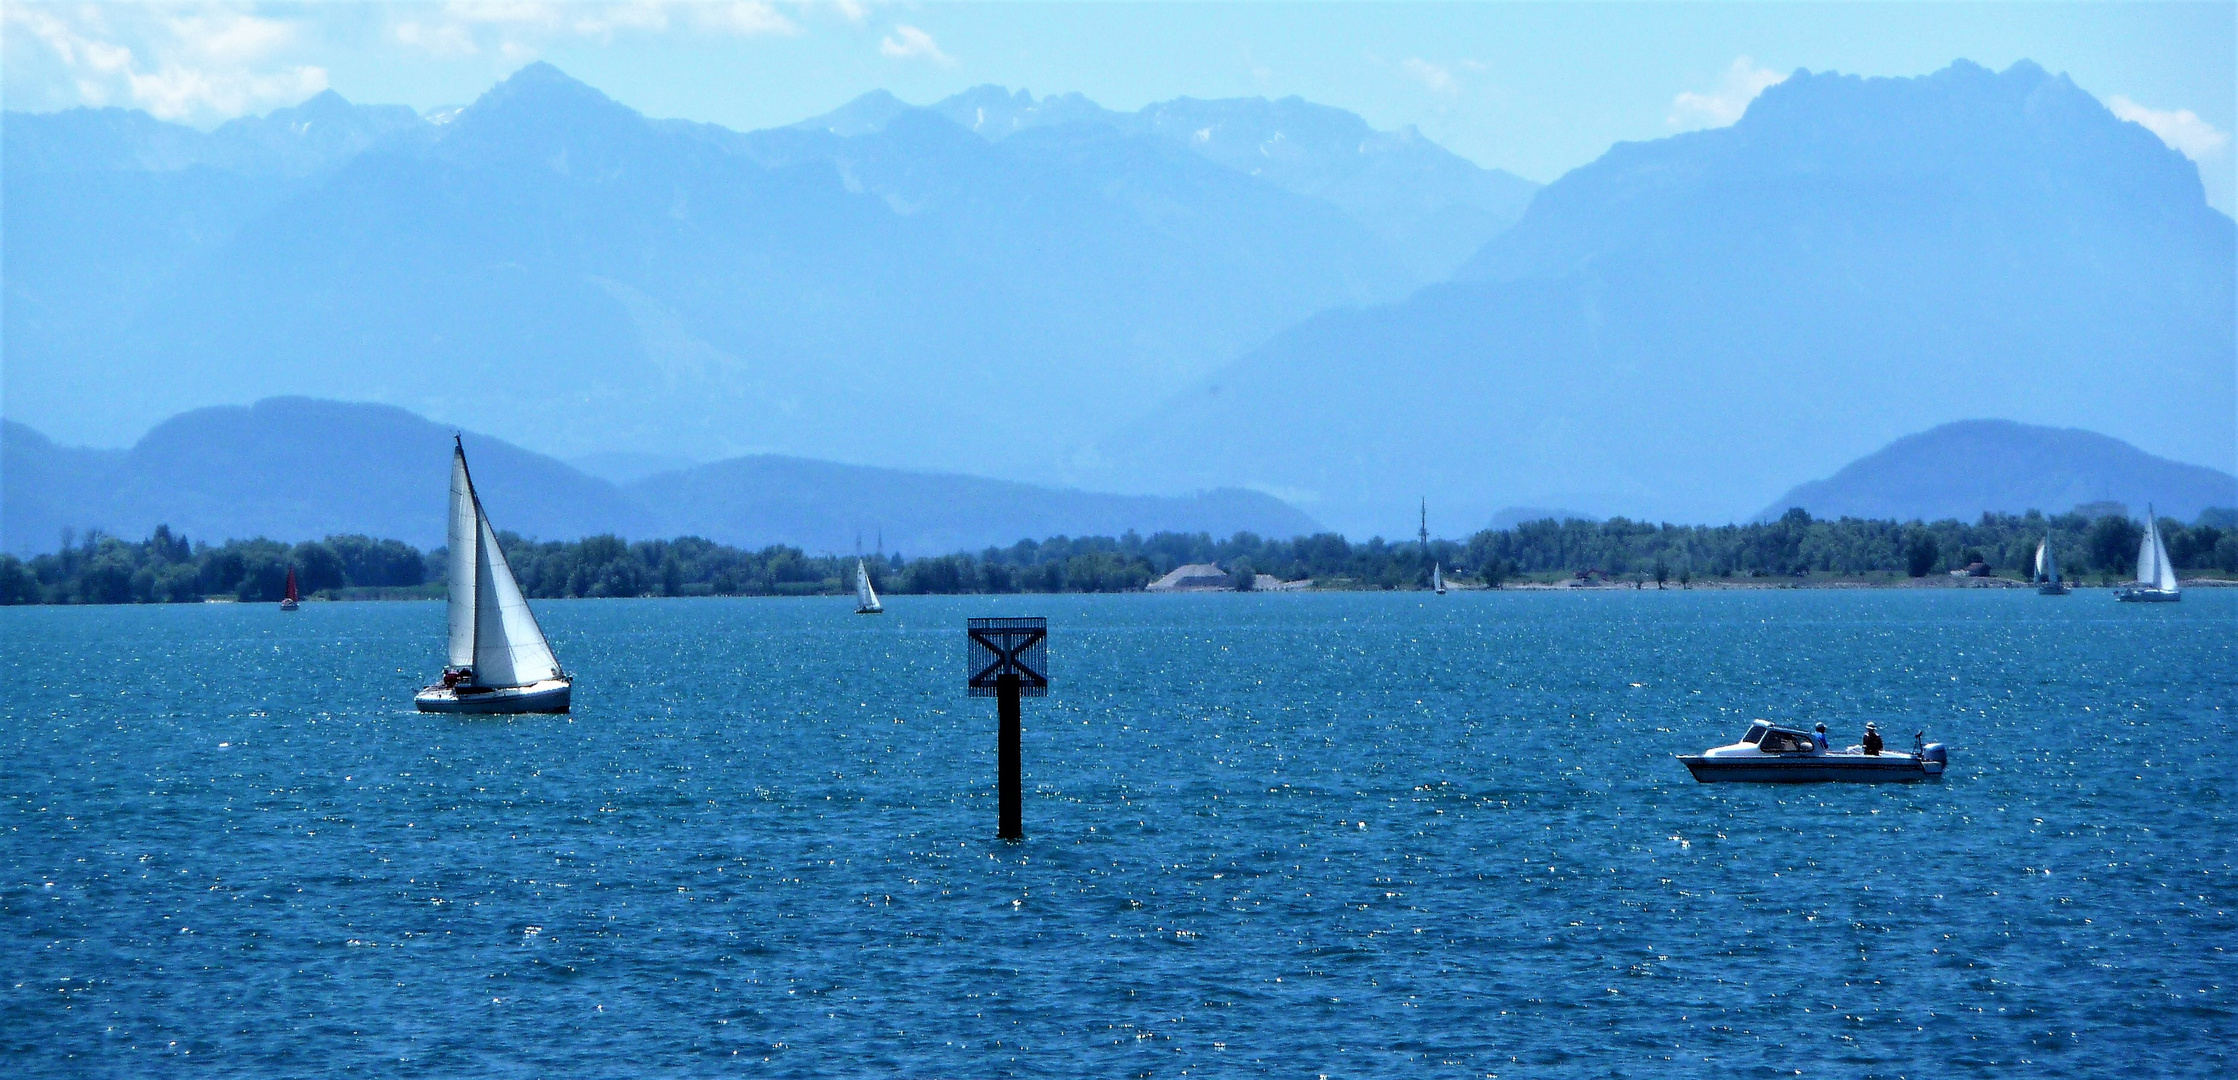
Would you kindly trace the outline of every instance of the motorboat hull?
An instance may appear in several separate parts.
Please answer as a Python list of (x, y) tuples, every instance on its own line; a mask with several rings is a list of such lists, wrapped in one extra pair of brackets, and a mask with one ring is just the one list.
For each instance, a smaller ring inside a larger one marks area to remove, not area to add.
[(1697, 782), (1792, 783), (1849, 782), (1868, 783), (1914, 782), (1940, 779), (1948, 763), (1906, 754), (1885, 753), (1880, 755), (1840, 754), (1762, 756), (1753, 760), (1694, 755), (1679, 755)]
[(563, 678), (542, 681), (518, 687), (487, 688), (470, 686), (446, 687), (438, 685), (426, 687), (415, 696), (415, 706), (422, 712), (484, 714), (564, 713), (571, 709), (571, 680)]

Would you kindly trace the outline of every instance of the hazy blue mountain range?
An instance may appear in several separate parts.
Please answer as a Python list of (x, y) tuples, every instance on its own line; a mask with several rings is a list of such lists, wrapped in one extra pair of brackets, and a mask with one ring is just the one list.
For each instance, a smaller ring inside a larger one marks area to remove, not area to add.
[(1541, 190), (1521, 221), (1474, 256), (1461, 281), (1427, 288), (1400, 303), (1315, 315), (1100, 444), (1106, 471), (1083, 470), (1087, 486), (1181, 488), (1213, 477), (1274, 492), (1347, 534), (1405, 532), (1424, 493), (1443, 518), (1486, 520), (1501, 506), (1538, 505), (1679, 521), (1742, 520), (1802, 479), (1823, 475), (1903, 434), (1982, 414), (2101, 431), (2163, 456), (2232, 469), (2238, 413), (2233, 221), (2206, 206), (2196, 167), (2138, 125), (2121, 121), (2067, 79), (2023, 62), (2000, 74), (1963, 62), (1921, 79), (1871, 79), (1803, 72), (1766, 91), (1734, 126), (1621, 146)]
[[(1181, 99), (1149, 105), (1135, 113), (1113, 112), (1076, 93), (1034, 99), (1029, 92), (982, 85), (925, 107), (992, 141), (1050, 125), (1085, 125), (1161, 137), (1230, 169), (1268, 180), (1286, 190), (1334, 204), (1389, 243), (1420, 283), (1443, 280), (1486, 241), (1519, 219), (1539, 185), (1502, 170), (1482, 168), (1427, 139), (1412, 127), (1390, 132), (1375, 131), (1357, 114), (1295, 98)], [(879, 131), (912, 108), (884, 91), (873, 91), (828, 115), (802, 122), (798, 127), (852, 135)]]
[[(324, 94), (301, 107), (199, 133), (119, 110), (7, 115), (5, 134), (7, 415), (72, 441), (114, 446), (181, 409), (287, 394), (383, 401), (565, 457), (625, 451), (708, 459), (757, 451), (1026, 477), (1057, 475), (1083, 442), (1315, 310), (1400, 297), (1422, 281), (1420, 252), (1394, 239), (1411, 219), (1497, 214), (1528, 193), (1409, 134), (1379, 136), (1350, 115), (1287, 101), (1266, 107), (1362, 141), (1287, 155), (1279, 183), (1175, 138), (1119, 123), (1041, 124), (990, 142), (934, 110), (898, 108), (874, 125), (748, 133), (644, 117), (546, 65), (532, 64), (441, 124)], [(1343, 153), (1317, 180), (1312, 155)], [(1191, 109), (1250, 110), (1250, 103), (1189, 103)]]
[(1973, 520), (1984, 511), (2061, 513), (2087, 503), (2118, 502), (2141, 518), (2149, 504), (2158, 514), (2191, 521), (2209, 507), (2238, 507), (2238, 476), (2153, 456), (2117, 439), (2084, 430), (2042, 427), (1994, 420), (1952, 422), (1899, 440), (1846, 466), (1826, 479), (1802, 484), (1768, 505), (1758, 517), (1769, 521), (1791, 507), (1802, 507), (1819, 517)]
[[(451, 429), (391, 406), (276, 397), (253, 405), (198, 409), (160, 423), (128, 451), (62, 447), (31, 428), (8, 420), (0, 434), (0, 550), (19, 554), (53, 549), (64, 531), (96, 528), (137, 539), (161, 523), (200, 541), (259, 535), (288, 541), (357, 532), (432, 547), (444, 542)], [(1268, 496), (1241, 490), (1212, 491), (1185, 498), (1119, 496), (1031, 487), (965, 476), (855, 466), (764, 456), (722, 461), (615, 484), (498, 439), (468, 432), (464, 437), (479, 492), (498, 527), (545, 540), (613, 532), (635, 539), (693, 534), (739, 545), (791, 544), (813, 551), (851, 551), (858, 532), (867, 546), (883, 536), (884, 550), (926, 555), (1060, 535), (1112, 535), (1132, 529), (1295, 536), (1320, 531), (1317, 522)]]

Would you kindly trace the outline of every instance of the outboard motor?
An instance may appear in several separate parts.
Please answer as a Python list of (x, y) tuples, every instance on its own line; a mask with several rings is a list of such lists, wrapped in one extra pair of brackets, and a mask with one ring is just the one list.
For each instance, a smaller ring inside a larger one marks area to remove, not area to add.
[(1938, 777), (1947, 769), (1948, 755), (1946, 745), (1939, 742), (1929, 743), (1924, 740), (1924, 729), (1915, 733), (1915, 742), (1914, 755), (1924, 773)]

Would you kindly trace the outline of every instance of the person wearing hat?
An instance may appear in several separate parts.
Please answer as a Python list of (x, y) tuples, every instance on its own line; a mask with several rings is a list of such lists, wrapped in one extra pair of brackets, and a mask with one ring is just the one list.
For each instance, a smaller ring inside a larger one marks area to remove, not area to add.
[(1862, 743), (1864, 754), (1878, 756), (1883, 748), (1883, 740), (1874, 723), (1868, 722), (1865, 726)]
[(1816, 725), (1813, 736), (1813, 743), (1818, 752), (1828, 752), (1830, 747), (1826, 724), (1821, 722)]

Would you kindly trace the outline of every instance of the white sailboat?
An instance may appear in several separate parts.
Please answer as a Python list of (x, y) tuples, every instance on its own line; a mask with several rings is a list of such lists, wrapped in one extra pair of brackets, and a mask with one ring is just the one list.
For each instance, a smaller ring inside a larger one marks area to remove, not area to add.
[(874, 590), (864, 562), (859, 556), (856, 579), (856, 589), (858, 601), (857, 614), (880, 614), (884, 608)]
[(2147, 527), (2140, 545), (2135, 580), (2118, 587), (2115, 595), (2118, 600), (2132, 602), (2172, 602), (2180, 600), (2181, 594), (2177, 578), (2158, 530), (2156, 518), (2148, 503)]
[(1442, 576), (1442, 566), (1434, 563), (1433, 568), (1433, 587), (1437, 595), (1444, 595), (1447, 591)]
[(447, 666), (440, 681), (421, 690), (414, 698), (419, 711), (467, 713), (559, 713), (570, 709), (572, 678), (561, 669), (506, 561), (473, 486), (461, 445), (454, 446), (448, 538), (449, 641)]
[(2050, 537), (2048, 533), (2036, 551), (2034, 578), (2039, 593), (2045, 595), (2066, 595), (2071, 591), (2069, 586), (2061, 579), (2050, 543)]

